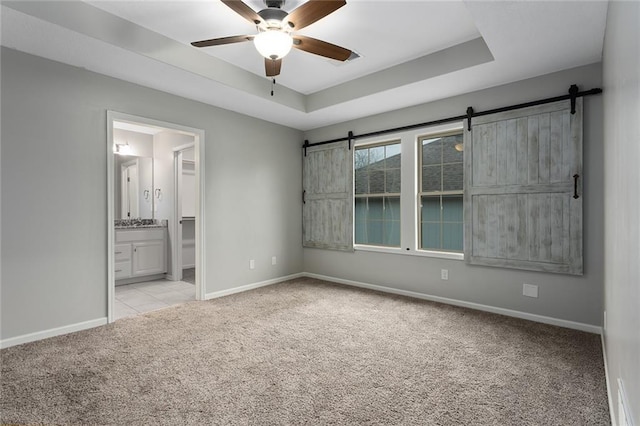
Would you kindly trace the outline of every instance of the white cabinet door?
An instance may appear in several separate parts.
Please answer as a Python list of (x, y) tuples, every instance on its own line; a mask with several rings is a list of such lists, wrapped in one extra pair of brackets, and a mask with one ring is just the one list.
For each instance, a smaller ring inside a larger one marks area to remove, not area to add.
[(133, 265), (132, 276), (136, 276), (162, 273), (166, 272), (166, 266), (165, 247), (163, 239), (156, 241), (152, 241), (132, 243), (133, 251)]

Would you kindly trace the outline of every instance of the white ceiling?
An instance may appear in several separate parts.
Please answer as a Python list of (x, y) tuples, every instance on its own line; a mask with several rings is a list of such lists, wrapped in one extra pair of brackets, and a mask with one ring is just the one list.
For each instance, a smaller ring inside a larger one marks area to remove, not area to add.
[[(270, 80), (264, 77), (264, 63), (251, 42), (197, 49), (188, 44), (192, 41), (234, 35), (255, 34), (255, 27), (217, 0), (201, 1), (146, 1), (2, 2), (2, 45), (249, 115), (303, 130), (431, 101), (594, 62), (601, 61), (607, 6), (606, 1), (419, 1), (347, 0), (348, 4), (325, 18), (303, 29), (299, 33), (346, 47), (359, 53), (362, 57), (344, 64), (294, 49), (283, 61), (283, 66), (272, 98)], [(289, 12), (301, 4), (303, 0), (288, 0), (283, 8)], [(256, 12), (264, 7), (262, 0), (245, 0)]]

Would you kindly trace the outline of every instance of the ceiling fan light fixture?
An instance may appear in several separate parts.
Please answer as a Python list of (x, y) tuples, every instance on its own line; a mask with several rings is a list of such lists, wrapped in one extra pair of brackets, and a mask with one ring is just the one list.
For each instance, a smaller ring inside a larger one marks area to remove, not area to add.
[(254, 44), (259, 53), (265, 58), (274, 60), (281, 59), (289, 53), (293, 44), (293, 39), (289, 33), (279, 30), (269, 30), (261, 32), (254, 37)]

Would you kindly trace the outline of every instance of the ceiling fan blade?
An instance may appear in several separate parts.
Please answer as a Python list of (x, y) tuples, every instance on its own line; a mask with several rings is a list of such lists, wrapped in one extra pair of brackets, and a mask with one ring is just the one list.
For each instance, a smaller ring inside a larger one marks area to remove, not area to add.
[(269, 77), (274, 77), (280, 74), (281, 69), (282, 61), (281, 59), (274, 60), (265, 58), (265, 68), (266, 76)]
[(252, 40), (255, 37), (251, 35), (242, 35), (240, 36), (231, 36), (206, 40), (199, 41), (190, 43), (195, 47), (205, 47), (212, 46), (229, 44), (243, 42)]
[(346, 4), (346, 0), (310, 0), (297, 8), (288, 15), (286, 19), (293, 27), (297, 31), (319, 20), (332, 13)]
[(247, 20), (257, 25), (264, 20), (250, 7), (241, 1), (239, 0), (221, 0), (224, 4), (233, 10), (241, 16)]
[(293, 35), (294, 40), (293, 47), (307, 52), (332, 59), (343, 61), (347, 60), (351, 56), (352, 52), (351, 50), (320, 40), (300, 35)]

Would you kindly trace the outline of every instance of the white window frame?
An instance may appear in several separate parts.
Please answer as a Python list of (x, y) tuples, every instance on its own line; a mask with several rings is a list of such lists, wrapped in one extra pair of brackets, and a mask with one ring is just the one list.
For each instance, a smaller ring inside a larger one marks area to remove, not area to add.
[[(464, 199), (464, 189), (447, 191), (424, 191), (421, 187), (421, 176), (423, 165), (421, 151), (422, 146), (421, 141), (428, 139), (458, 135), (463, 136), (464, 132), (462, 128), (454, 130), (436, 133), (431, 132), (425, 135), (419, 136), (417, 140), (418, 161), (417, 166), (418, 177), (417, 186), (417, 198), (416, 203), (418, 218), (417, 228), (418, 236), (417, 249), (420, 251), (426, 251), (432, 253), (444, 253), (459, 254), (464, 252), (464, 239), (463, 246), (460, 251), (450, 251), (438, 249), (427, 250), (419, 248), (421, 243), (422, 237), (421, 214), (422, 207), (421, 205), (423, 196), (433, 197), (438, 195), (442, 204), (442, 197), (449, 195), (459, 195)], [(441, 156), (440, 165), (444, 166)], [(441, 168), (441, 173), (444, 173), (444, 167)], [(464, 231), (464, 217), (462, 224)], [(464, 163), (461, 162), (463, 169), (464, 171)], [(462, 184), (464, 185), (464, 175)], [(442, 220), (439, 224), (442, 225)]]
[[(394, 247), (354, 244), (354, 251), (386, 253), (390, 254), (416, 256), (454, 260), (464, 260), (464, 254), (459, 252), (433, 251), (419, 249), (419, 190), (418, 179), (419, 151), (418, 142), (420, 138), (433, 134), (441, 134), (447, 132), (459, 131), (463, 129), (464, 122), (457, 122), (411, 130), (364, 139), (357, 139), (353, 148), (371, 145), (377, 145), (400, 140), (402, 157), (401, 164), (401, 193), (400, 197), (401, 221), (401, 244), (400, 248)], [(355, 221), (355, 196), (353, 196), (353, 215)], [(355, 195), (355, 166), (353, 172), (354, 191)], [(354, 221), (353, 236), (355, 242), (355, 223)]]
[[(353, 194), (354, 203), (353, 218), (354, 223), (353, 236), (353, 240), (355, 245), (355, 222), (356, 218), (355, 201), (358, 198), (364, 198), (368, 200), (370, 198), (381, 198), (383, 201), (383, 210), (384, 208), (384, 199), (390, 197), (398, 197), (401, 201), (402, 191), (402, 175), (401, 178), (401, 192), (395, 193), (375, 193), (357, 194), (355, 186), (355, 172), (356, 174), (355, 161), (356, 157), (355, 153), (356, 149), (373, 148), (394, 145), (399, 145), (401, 158), (402, 160), (402, 144), (400, 140), (396, 139), (388, 139), (379, 143), (359, 144), (353, 147), (354, 153), (354, 166), (353, 171), (354, 175), (353, 182), (354, 187)], [(398, 249), (402, 247), (402, 233), (401, 231), (400, 240), (400, 247), (383, 245), (359, 244), (359, 246), (374, 247), (389, 249)], [(400, 226), (402, 229), (402, 205), (400, 208), (401, 215), (400, 220)], [(401, 176), (402, 174), (402, 162), (401, 164)]]

